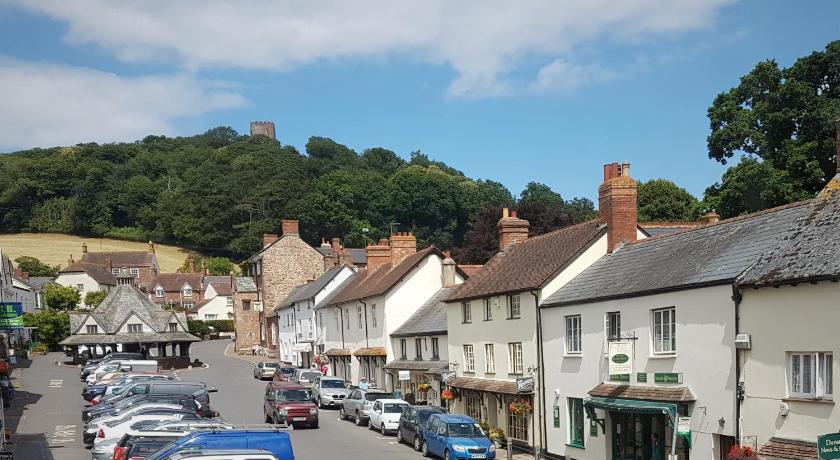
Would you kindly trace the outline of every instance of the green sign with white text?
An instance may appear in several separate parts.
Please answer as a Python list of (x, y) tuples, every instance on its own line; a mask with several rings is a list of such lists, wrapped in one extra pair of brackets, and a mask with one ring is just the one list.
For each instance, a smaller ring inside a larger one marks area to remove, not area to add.
[(682, 383), (682, 373), (654, 373), (654, 383)]
[(609, 377), (610, 382), (611, 381), (628, 382), (630, 381), (630, 374), (611, 374)]
[(840, 459), (840, 433), (835, 433), (831, 434), (819, 435), (817, 444), (818, 446), (818, 456), (820, 460)]
[(639, 372), (641, 373), (637, 373), (637, 382), (647, 382), (647, 373)]

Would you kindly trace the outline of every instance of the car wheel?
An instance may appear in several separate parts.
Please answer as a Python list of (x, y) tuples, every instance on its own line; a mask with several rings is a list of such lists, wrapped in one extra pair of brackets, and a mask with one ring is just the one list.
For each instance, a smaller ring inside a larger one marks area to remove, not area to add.
[(267, 423), (271, 423), (272, 421), (271, 417), (264, 411), (264, 422)]
[(401, 445), (404, 441), (401, 429), (399, 427), (396, 434), (397, 442)]
[(422, 447), (422, 443), (418, 435), (414, 437), (413, 445), (414, 449), (419, 452), (420, 451)]
[(340, 407), (339, 416), (340, 420), (345, 420), (347, 419), (345, 411), (343, 406)]
[(426, 457), (430, 457), (431, 455), (429, 451), (428, 452), (428, 447), (426, 442), (422, 442), (421, 451), (423, 456)]
[(317, 405), (319, 409), (323, 409), (325, 407), (322, 404), (320, 397), (316, 400)]
[(380, 432), (382, 436), (386, 436), (387, 435), (387, 431), (384, 423), (381, 425)]
[(374, 431), (375, 429), (374, 424), (370, 421), (372, 420), (368, 420), (367, 425), (369, 429), (369, 430)]
[(450, 454), (448, 450), (447, 449), (444, 453), (444, 460), (450, 460)]
[(354, 419), (354, 422), (356, 426), (362, 426), (362, 419), (359, 412), (360, 411), (356, 411)]

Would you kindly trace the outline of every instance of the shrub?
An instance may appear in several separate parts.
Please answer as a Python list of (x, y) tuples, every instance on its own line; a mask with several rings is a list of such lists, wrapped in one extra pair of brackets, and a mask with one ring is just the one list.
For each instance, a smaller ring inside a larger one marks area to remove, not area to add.
[(198, 320), (188, 320), (188, 329), (190, 333), (196, 335), (201, 336), (205, 335), (209, 333), (209, 329), (207, 325), (204, 321)]
[(122, 240), (144, 242), (149, 240), (149, 236), (148, 232), (142, 229), (134, 227), (113, 227), (105, 233), (105, 237)]
[(235, 332), (235, 327), (234, 320), (205, 320), (204, 322), (207, 326), (212, 327), (218, 332)]

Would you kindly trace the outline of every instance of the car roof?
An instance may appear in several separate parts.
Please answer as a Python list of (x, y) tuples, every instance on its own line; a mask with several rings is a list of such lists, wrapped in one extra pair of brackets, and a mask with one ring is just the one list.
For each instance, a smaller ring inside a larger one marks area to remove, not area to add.
[(295, 383), (287, 382), (273, 382), (268, 384), (276, 389), (289, 390), (308, 390), (307, 388), (301, 385)]
[(386, 390), (377, 388), (373, 388), (366, 390), (362, 390), (364, 389), (356, 388), (360, 391), (366, 394), (371, 394), (369, 393), (378, 394), (393, 394), (393, 392), (389, 392)]
[(437, 406), (424, 406), (414, 405), (416, 406), (412, 406), (416, 411), (421, 412), (427, 412), (446, 413), (447, 411), (445, 408)]
[(252, 456), (271, 456), (268, 458), (274, 458), (273, 453), (269, 451), (260, 449), (201, 449), (191, 448), (187, 450), (175, 452), (170, 455), (170, 458), (177, 459), (183, 459), (209, 457), (213, 457), (234, 456), (234, 455), (251, 457)]
[[(320, 380), (335, 380), (344, 381), (344, 379), (339, 377), (322, 375), (320, 378), (322, 379)], [(311, 372), (320, 373), (320, 371), (316, 370), (311, 370)]]
[(465, 415), (459, 414), (442, 414), (437, 415), (441, 420), (447, 423), (467, 422), (470, 423), (477, 423), (477, 421), (471, 417)]
[(386, 403), (395, 403), (408, 405), (408, 404), (405, 400), (399, 399), (378, 399), (377, 402)]

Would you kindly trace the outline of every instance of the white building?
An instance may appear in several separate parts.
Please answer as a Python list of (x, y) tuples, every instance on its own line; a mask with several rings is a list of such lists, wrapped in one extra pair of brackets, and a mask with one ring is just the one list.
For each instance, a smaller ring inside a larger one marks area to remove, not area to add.
[(71, 262), (69, 265), (61, 270), (55, 280), (56, 283), (62, 286), (73, 288), (79, 291), (81, 298), (79, 306), (84, 306), (85, 293), (99, 291), (110, 292), (117, 284), (116, 278), (112, 272), (104, 266), (100, 265), (83, 262)]
[[(736, 218), (666, 236), (637, 241), (604, 256), (541, 303), (545, 379), (544, 396), (551, 410), (547, 410), (547, 449), (550, 454), (572, 458), (652, 458), (655, 449), (663, 460), (673, 452), (680, 458), (723, 459), (737, 438), (736, 381), (736, 307), (733, 297), (733, 281), (784, 235), (789, 226), (807, 210), (807, 206), (795, 205)], [(678, 436), (674, 427), (682, 416), (687, 433)]]
[(192, 319), (211, 320), (224, 320), (233, 319), (234, 315), (233, 308), (234, 302), (232, 284), (234, 279), (229, 276), (204, 276), (202, 282), (203, 300), (198, 301), (191, 309), (187, 310), (188, 317)]

